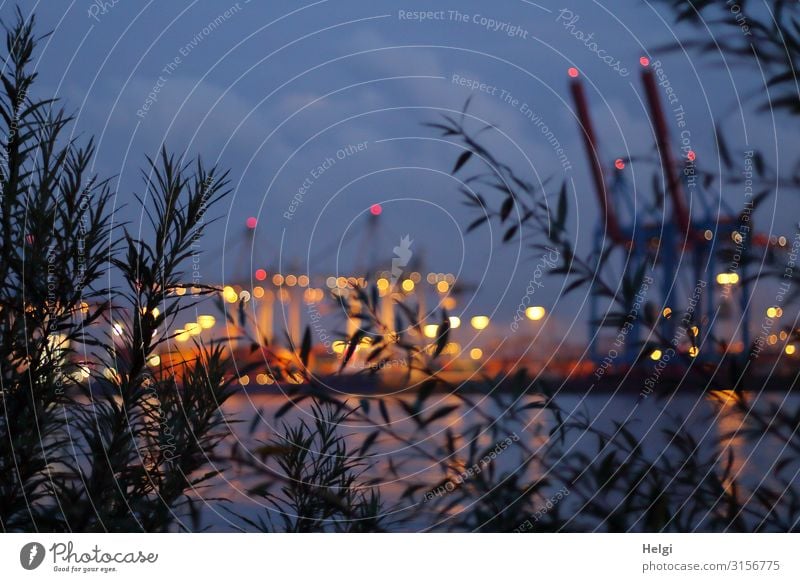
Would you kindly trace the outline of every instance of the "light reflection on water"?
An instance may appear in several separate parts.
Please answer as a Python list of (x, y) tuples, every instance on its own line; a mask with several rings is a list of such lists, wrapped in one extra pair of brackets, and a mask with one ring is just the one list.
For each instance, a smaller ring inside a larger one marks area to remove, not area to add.
[[(777, 443), (763, 442), (753, 445), (739, 431), (743, 418), (729, 400), (693, 394), (661, 398), (640, 399), (637, 395), (619, 395), (601, 394), (585, 396), (571, 394), (557, 397), (564, 414), (590, 418), (594, 428), (610, 433), (614, 432), (614, 421), (628, 420), (627, 426), (641, 442), (644, 452), (654, 456), (663, 454), (668, 438), (666, 429), (682, 425), (691, 431), (701, 450), (708, 452), (719, 446), (724, 455), (732, 453), (733, 472), (745, 483), (756, 483), (767, 475), (779, 452)], [(372, 468), (366, 476), (379, 478), (380, 495), (390, 507), (396, 505), (408, 479), (436, 483), (444, 477), (443, 468), (420, 453), (420, 449), (433, 453), (436, 442), (441, 443), (448, 428), (456, 435), (456, 449), (467, 444), (463, 434), (465, 429), (482, 419), (482, 414), (504, 417), (504, 405), (472, 394), (471, 399), (479, 403), (478, 410), (467, 410), (464, 406), (436, 421), (422, 433), (394, 398), (385, 400), (392, 423), (391, 427), (397, 435), (414, 443), (418, 448), (404, 445), (393, 439), (378, 438), (373, 449)], [(235, 442), (241, 451), (251, 451), (280, 431), (284, 423), (290, 425), (304, 418), (313, 425), (306, 401), (276, 421), (274, 414), (286, 401), (285, 396), (270, 394), (237, 394), (224, 405), (227, 420), (243, 422), (229, 424), (230, 432), (221, 452), (226, 453)], [(220, 497), (230, 501), (229, 508), (251, 518), (266, 511), (267, 506), (263, 499), (249, 495), (248, 490), (254, 483), (248, 473), (233, 469), (218, 478), (211, 489), (202, 492), (202, 497)], [(517, 420), (505, 419), (504, 431), (517, 434), (529, 450), (536, 451), (547, 443), (553, 422), (549, 414), (538, 409), (529, 409)], [(203, 513), (203, 524), (222, 531), (235, 527), (236, 520), (211, 503)], [(351, 422), (341, 428), (355, 451), (374, 429), (360, 422)], [(498, 471), (513, 471), (519, 466), (524, 454), (522, 447), (510, 447), (496, 459)], [(567, 449), (591, 453), (597, 452), (596, 439), (573, 433), (564, 444)], [(433, 395), (426, 404), (436, 406), (463, 404), (455, 395)], [(488, 447), (508, 435), (482, 434), (479, 438), (479, 447)], [(390, 459), (400, 474), (400, 479), (391, 479), (385, 465)], [(372, 401), (370, 418), (377, 423), (383, 422), (377, 411), (377, 401)], [(785, 395), (771, 394), (760, 398), (779, 404), (785, 399)], [(413, 523), (412, 529), (424, 527), (424, 509)], [(410, 509), (401, 505), (400, 514)], [(797, 398), (791, 397), (791, 404), (797, 404)], [(509, 396), (504, 404), (510, 404), (513, 399)], [(530, 471), (541, 470), (534, 464)]]

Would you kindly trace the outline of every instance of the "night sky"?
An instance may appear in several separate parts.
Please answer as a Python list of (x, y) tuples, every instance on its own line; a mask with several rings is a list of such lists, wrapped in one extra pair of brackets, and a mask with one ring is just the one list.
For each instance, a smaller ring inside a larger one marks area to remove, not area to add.
[[(424, 125), (451, 111), (457, 113), (472, 94), (471, 114), (500, 128), (484, 138), (507, 162), (534, 183), (553, 177), (545, 192), (554, 198), (564, 177), (574, 181), (569, 225), (579, 251), (588, 252), (598, 211), (568, 89), (567, 68), (577, 67), (585, 81), (605, 162), (654, 153), (639, 75), (639, 56), (661, 61), (685, 112), (694, 150), (707, 169), (719, 171), (712, 127), (721, 125), (734, 153), (752, 147), (761, 148), (770, 162), (798, 138), (776, 130), (782, 120), (755, 111), (762, 82), (755, 67), (730, 63), (730, 68), (690, 50), (668, 53), (657, 49), (677, 40), (699, 39), (698, 29), (674, 25), (674, 18), (661, 3), (631, 1), (603, 3), (575, 0), (568, 5), (520, 0), (437, 2), (224, 2), (93, 2), (82, 0), (69, 2), (24, 2), (23, 11), (35, 11), (41, 31), (55, 31), (40, 47), (40, 96), (57, 95), (76, 117), (74, 129), (79, 136), (97, 135), (96, 172), (116, 179), (121, 220), (130, 220), (135, 231), (142, 216), (132, 193), (141, 191), (140, 168), (163, 144), (231, 170), (233, 194), (210, 215), (223, 217), (208, 231), (202, 269), (207, 283), (241, 280), (259, 266), (272, 271), (280, 263), (297, 272), (345, 274), (367, 261), (391, 268), (393, 249), (407, 233), (424, 261), (424, 271), (449, 272), (478, 286), (467, 309), (510, 321), (539, 256), (518, 244), (499, 245), (503, 231), (485, 229), (463, 234), (477, 214), (464, 206), (450, 171), (460, 151)], [(779, 210), (795, 202), (796, 192), (781, 192), (757, 214), (758, 230), (789, 235), (793, 216)], [(579, 293), (556, 305), (557, 327), (584, 335), (584, 295)], [(568, 170), (525, 111), (535, 111), (553, 132), (570, 164)], [(649, 201), (652, 167), (633, 163), (637, 195)], [(554, 276), (538, 293), (537, 301), (551, 309), (565, 281)], [(370, 204), (383, 204), (376, 236), (370, 241), (365, 233)], [(245, 219), (252, 215), (259, 219), (253, 244), (246, 239)], [(742, 192), (723, 193), (732, 208), (742, 208)], [(14, 6), (5, 2), (1, 14), (10, 19)], [(421, 23), (413, 13), (422, 10), (433, 12)]]

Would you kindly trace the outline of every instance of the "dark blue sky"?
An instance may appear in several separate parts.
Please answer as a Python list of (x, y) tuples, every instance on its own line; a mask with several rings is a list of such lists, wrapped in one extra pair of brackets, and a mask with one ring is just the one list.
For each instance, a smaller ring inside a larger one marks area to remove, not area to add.
[[(483, 229), (465, 236), (464, 229), (477, 215), (462, 205), (456, 182), (448, 174), (459, 151), (422, 125), (448, 110), (458, 110), (473, 92), (472, 114), (496, 125), (505, 133), (486, 138), (511, 164), (533, 180), (555, 176), (558, 185), (565, 175), (552, 146), (525, 114), (524, 104), (543, 119), (564, 149), (577, 190), (571, 204), (571, 226), (578, 249), (588, 250), (598, 214), (568, 90), (567, 67), (577, 66), (585, 77), (605, 160), (652, 152), (653, 141), (643, 107), (637, 59), (645, 52), (660, 60), (687, 113), (693, 148), (712, 171), (718, 167), (711, 128), (720, 123), (738, 152), (748, 143), (774, 153), (778, 142), (797, 144), (774, 130), (774, 120), (745, 103), (746, 117), (736, 115), (737, 96), (759, 91), (757, 68), (732, 64), (730, 70), (694, 53), (657, 54), (653, 49), (675, 40), (699, 38), (697, 29), (673, 26), (672, 14), (641, 1), (552, 3), (521, 0), (437, 2), (295, 1), (93, 2), (82, 0), (69, 2), (24, 2), (23, 9), (36, 11), (41, 29), (55, 32), (41, 47), (41, 94), (57, 94), (76, 115), (75, 131), (98, 138), (97, 172), (118, 177), (119, 203), (129, 204), (122, 217), (137, 223), (141, 214), (130, 193), (141, 190), (140, 166), (164, 144), (176, 151), (185, 150), (232, 170), (234, 194), (212, 214), (226, 217), (210, 230), (202, 271), (209, 282), (223, 279), (219, 249), (225, 248), (225, 280), (243, 276), (253, 267), (273, 267), (281, 260), (305, 272), (309, 256), (315, 273), (349, 272), (353, 261), (375, 259), (389, 268), (401, 236), (409, 233), (428, 270), (452, 272), (478, 285), (470, 312), (495, 312), (500, 320), (510, 320), (532, 274), (537, 257), (516, 245), (499, 246), (501, 234)], [(556, 309), (560, 330), (583, 321), (580, 293)], [(378, 236), (367, 245), (362, 237), (370, 203), (385, 204)], [(784, 213), (772, 227), (775, 205), (759, 214), (759, 230), (786, 233), (792, 219)], [(555, 279), (539, 292), (539, 302), (552, 307), (563, 282)], [(252, 214), (260, 218), (254, 245), (247, 244), (243, 221)], [(475, 92), (453, 81), (455, 75), (487, 85)], [(642, 166), (638, 188), (649, 188), (651, 172)], [(427, 22), (414, 21), (412, 11), (436, 11)], [(733, 208), (741, 207), (742, 193), (725, 192)], [(779, 193), (777, 207), (794, 201), (792, 193)], [(614, 70), (614, 60), (630, 72), (626, 77)], [(302, 201), (290, 206), (305, 181)], [(10, 18), (12, 5), (5, 2), (1, 14)], [(578, 30), (597, 44), (590, 46), (579, 38)], [(572, 12), (571, 29), (562, 8)], [(502, 98), (506, 94), (519, 101), (515, 105)]]

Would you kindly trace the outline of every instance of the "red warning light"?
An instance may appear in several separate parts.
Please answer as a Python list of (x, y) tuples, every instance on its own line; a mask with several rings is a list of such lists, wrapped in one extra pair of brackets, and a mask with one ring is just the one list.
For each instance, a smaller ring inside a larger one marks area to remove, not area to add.
[(246, 219), (246, 224), (247, 228), (252, 230), (256, 228), (258, 222), (256, 218), (251, 216)]
[(641, 56), (639, 60), (641, 66), (645, 67), (649, 66), (650, 62), (650, 60), (648, 57), (644, 56)]
[(617, 159), (616, 159), (614, 164), (616, 169), (618, 170), (622, 170), (624, 169), (626, 165), (623, 159), (619, 158)]
[(579, 72), (577, 68), (571, 66), (568, 70), (568, 75), (572, 78), (576, 78), (579, 76)]
[(255, 276), (256, 280), (260, 281), (264, 281), (266, 279), (267, 275), (267, 274), (266, 270), (262, 269), (257, 269), (255, 272)]
[(689, 161), (695, 161), (696, 157), (695, 151), (691, 150), (687, 153), (687, 159), (688, 157)]
[(381, 215), (382, 211), (382, 208), (380, 204), (373, 204), (370, 208), (370, 212), (373, 216), (377, 216)]

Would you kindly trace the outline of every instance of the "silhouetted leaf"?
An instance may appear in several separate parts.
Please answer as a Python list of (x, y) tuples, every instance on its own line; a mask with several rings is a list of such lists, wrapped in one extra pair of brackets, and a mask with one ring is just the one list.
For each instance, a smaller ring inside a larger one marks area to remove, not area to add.
[(505, 199), (501, 207), (500, 216), (501, 222), (505, 222), (505, 221), (509, 216), (514, 206), (514, 201), (513, 197), (509, 197)]
[(452, 171), (453, 174), (457, 173), (471, 157), (474, 152), (467, 150), (460, 155), (456, 162), (453, 170)]
[(472, 222), (467, 228), (465, 232), (468, 233), (474, 230), (489, 219), (489, 215), (483, 215), (477, 219)]
[(300, 355), (300, 359), (304, 367), (308, 367), (309, 360), (312, 344), (310, 327), (306, 325), (306, 327), (302, 341), (302, 343)]

